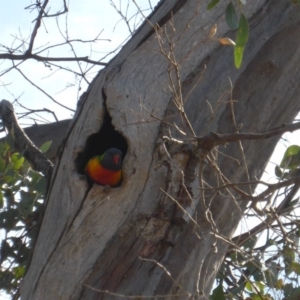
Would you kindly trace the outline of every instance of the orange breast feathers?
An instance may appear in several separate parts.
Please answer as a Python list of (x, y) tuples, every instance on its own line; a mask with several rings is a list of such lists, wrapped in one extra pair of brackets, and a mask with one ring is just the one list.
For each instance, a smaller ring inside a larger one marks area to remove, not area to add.
[(115, 148), (109, 148), (105, 153), (100, 156), (95, 156), (90, 159), (87, 164), (85, 170), (87, 176), (95, 183), (101, 185), (108, 185), (112, 187), (116, 187), (116, 186), (120, 185), (122, 178), (122, 172), (121, 168), (122, 164), (122, 155), (121, 151)]

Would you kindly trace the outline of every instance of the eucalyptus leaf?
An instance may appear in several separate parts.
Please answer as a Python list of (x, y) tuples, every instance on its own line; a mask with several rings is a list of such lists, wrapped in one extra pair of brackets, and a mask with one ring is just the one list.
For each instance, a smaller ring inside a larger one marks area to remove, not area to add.
[(239, 47), (235, 46), (234, 49), (234, 60), (235, 66), (238, 70), (240, 68), (243, 60), (244, 48), (246, 47)]
[(221, 0), (212, 0), (207, 6), (207, 10), (210, 10), (216, 6), (220, 1)]
[(19, 266), (14, 268), (13, 267), (13, 272), (15, 276), (15, 280), (16, 278), (17, 280), (21, 278), (25, 275), (25, 267), (23, 266)]
[(287, 148), (285, 152), (282, 160), (280, 164), (280, 167), (286, 169), (293, 169), (297, 168), (300, 164), (300, 146), (296, 145), (292, 145)]
[(40, 151), (43, 153), (47, 152), (51, 146), (52, 142), (53, 141), (48, 141), (43, 144), (42, 145), (40, 148)]
[(234, 6), (231, 1), (227, 6), (226, 9), (225, 14), (225, 18), (228, 25), (231, 29), (235, 30), (239, 27), (239, 23), (237, 14), (235, 10)]
[(219, 286), (214, 289), (211, 297), (212, 300), (226, 300), (223, 289), (223, 285), (221, 283)]
[(239, 22), (237, 37), (235, 42), (236, 44), (234, 48), (234, 62), (237, 69), (239, 69), (241, 66), (243, 60), (243, 56), (245, 48), (246, 43), (247, 43), (249, 36), (249, 27), (248, 22), (244, 14), (241, 14), (241, 16)]

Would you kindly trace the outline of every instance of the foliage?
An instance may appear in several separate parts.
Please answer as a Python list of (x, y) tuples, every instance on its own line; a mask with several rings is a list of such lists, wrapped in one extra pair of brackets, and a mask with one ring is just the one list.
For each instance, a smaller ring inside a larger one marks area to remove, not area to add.
[[(21, 154), (14, 152), (7, 142), (0, 142), (0, 219), (1, 249), (0, 263), (1, 267), (0, 272), (0, 290), (10, 293), (14, 293), (19, 285), (20, 280), (25, 274), (27, 265), (30, 259), (31, 251), (33, 245), (37, 234), (37, 224), (43, 204), (43, 199), (46, 188), (46, 180), (38, 173), (32, 171), (29, 165)], [(47, 145), (41, 147), (46, 150)]]
[(275, 166), (275, 172), (276, 176), (282, 179), (286, 179), (294, 177), (299, 175), (300, 173), (300, 147), (296, 145), (290, 145), (292, 146), (288, 147), (279, 166)]
[[(234, 62), (237, 69), (239, 69), (242, 64), (244, 51), (248, 40), (249, 34), (249, 27), (247, 19), (243, 13), (241, 12), (239, 17), (232, 2), (230, 1), (226, 8), (225, 13), (225, 18), (228, 26), (233, 30), (237, 30), (237, 34), (234, 46)], [(209, 10), (215, 7), (221, 0), (213, 0), (207, 5), (207, 9)], [(240, 7), (241, 4), (245, 5), (247, 1), (238, 0), (237, 3)]]
[[(299, 299), (300, 291), (298, 276), (300, 275), (299, 252), (299, 238), (300, 234), (299, 225), (299, 217), (295, 214), (295, 210), (299, 208), (299, 198), (294, 198), (295, 191), (299, 190), (299, 185), (294, 184), (286, 188), (276, 190), (273, 195), (273, 204), (280, 202), (283, 204), (277, 204), (277, 209), (269, 211), (269, 202), (266, 206), (265, 214), (263, 222), (268, 226), (255, 226), (259, 229), (252, 234), (249, 230), (249, 238), (237, 245), (237, 249), (233, 249), (228, 252), (218, 275), (215, 288), (210, 297), (211, 300), (231, 299), (241, 299), (246, 293), (248, 296), (247, 300), (254, 300), (259, 299), (263, 300), (276, 299), (277, 295), (281, 300), (284, 295), (284, 299)], [(247, 19), (242, 10), (242, 5), (246, 5), (246, 0), (236, 0), (236, 6), (240, 10), (239, 16), (232, 1), (229, 1), (225, 11), (225, 17), (227, 25), (233, 30), (237, 30), (236, 38), (234, 43), (222, 42), (228, 38), (221, 38), (219, 43), (228, 45), (234, 45), (234, 62), (237, 69), (241, 67), (243, 59), (243, 54), (248, 41), (249, 33), (249, 27)], [(279, 181), (291, 179), (300, 175), (300, 146), (296, 145), (291, 145), (285, 152), (281, 162), (275, 169), (275, 174)], [(257, 244), (262, 232), (267, 235), (264, 246), (257, 247)], [(209, 10), (213, 9), (221, 0), (211, 0), (206, 7)], [(291, 2), (296, 5), (300, 4), (300, 0), (292, 0)]]
[[(245, 0), (235, 0), (236, 4), (240, 11), (240, 17), (238, 17), (235, 7), (230, 0), (225, 11), (225, 18), (228, 26), (233, 30), (237, 30), (237, 34), (234, 46), (234, 60), (235, 66), (238, 70), (242, 64), (244, 51), (247, 44), (248, 39), (249, 35), (249, 27), (248, 22), (246, 17), (242, 11), (242, 5), (246, 5), (247, 1)], [(214, 8), (221, 0), (212, 0), (207, 4), (207, 9), (210, 10)], [(291, 3), (295, 5), (300, 5), (300, 0), (291, 0)], [(221, 38), (221, 42), (223, 45), (222, 40)]]
[[(248, 239), (243, 240), (243, 235), (233, 238), (236, 243), (236, 248), (230, 250), (227, 254), (217, 277), (217, 285), (210, 297), (211, 300), (228, 299), (244, 299), (242, 295), (247, 295), (247, 300), (299, 299), (300, 293), (299, 279), (300, 271), (299, 239), (300, 235), (299, 224), (300, 221), (299, 214), (295, 213), (299, 208), (299, 197), (289, 197), (290, 193), (296, 187), (292, 186), (281, 191), (277, 190), (272, 203), (277, 203), (277, 207), (273, 210), (265, 211), (265, 216), (261, 217), (262, 223), (254, 228), (258, 229), (252, 235), (252, 229), (248, 233)], [(287, 148), (279, 165), (274, 170), (279, 181), (286, 180), (293, 178), (299, 174), (300, 166), (300, 147), (295, 144)], [(261, 224), (268, 224), (268, 226), (261, 226)], [(296, 186), (297, 190), (300, 186)]]

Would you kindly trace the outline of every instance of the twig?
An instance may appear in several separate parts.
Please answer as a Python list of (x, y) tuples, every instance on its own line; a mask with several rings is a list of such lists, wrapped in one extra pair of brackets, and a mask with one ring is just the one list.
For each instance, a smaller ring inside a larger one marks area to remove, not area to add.
[(35, 39), (37, 35), (37, 32), (41, 24), (41, 22), (44, 12), (49, 0), (45, 0), (42, 7), (40, 7), (40, 10), (37, 18), (35, 24), (33, 31), (31, 35), (31, 36), (28, 48), (26, 51), (25, 55), (28, 54), (28, 55), (32, 54), (33, 47)]
[(199, 148), (204, 149), (210, 151), (216, 146), (225, 144), (231, 142), (235, 142), (243, 140), (260, 140), (280, 135), (286, 132), (292, 132), (300, 129), (300, 122), (289, 124), (284, 124), (281, 126), (262, 133), (243, 133), (221, 134), (212, 132), (201, 138), (197, 138), (197, 143)]
[(192, 295), (184, 290), (184, 289), (178, 281), (174, 279), (170, 272), (160, 263), (157, 261), (152, 259), (148, 259), (140, 257), (139, 258), (140, 260), (148, 262), (152, 262), (154, 263), (160, 268), (168, 275), (175, 285), (183, 291), (185, 292), (184, 296), (188, 296), (189, 299)]
[(198, 228), (200, 227), (196, 221), (183, 207), (177, 200), (168, 193), (161, 188), (159, 189), (171, 200), (178, 205), (179, 208), (186, 214), (187, 214), (190, 219)]
[(186, 294), (174, 294), (164, 295), (146, 296), (138, 295), (133, 296), (125, 295), (120, 294), (111, 292), (107, 290), (100, 290), (92, 287), (86, 284), (83, 285), (94, 291), (101, 293), (103, 293), (121, 298), (130, 299), (151, 299), (160, 298), (165, 299), (169, 297), (179, 297), (186, 296)]
[(67, 61), (72, 62), (72, 61), (76, 62), (80, 61), (85, 62), (96, 65), (106, 66), (108, 64), (97, 61), (91, 60), (87, 57), (89, 56), (79, 57), (48, 57), (40, 56), (35, 54), (27, 53), (19, 55), (8, 53), (0, 54), (0, 59), (7, 59), (15, 61), (19, 61), (20, 60), (24, 61), (28, 59), (33, 59), (38, 61), (42, 61), (46, 62), (51, 61)]
[[(243, 245), (250, 239), (254, 236), (268, 227), (273, 221), (274, 223), (274, 213), (273, 216), (271, 216), (266, 220), (253, 228), (249, 231), (233, 238), (232, 240), (235, 244), (239, 246)], [(280, 214), (284, 211), (285, 205), (291, 201), (298, 191), (299, 187), (299, 184), (295, 184), (289, 193), (276, 209), (275, 212), (276, 214)]]

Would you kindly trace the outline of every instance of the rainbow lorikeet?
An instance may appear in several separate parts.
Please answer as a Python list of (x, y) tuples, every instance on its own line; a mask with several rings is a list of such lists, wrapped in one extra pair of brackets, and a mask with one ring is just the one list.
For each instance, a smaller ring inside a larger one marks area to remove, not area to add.
[(87, 164), (85, 168), (85, 172), (88, 177), (95, 183), (106, 186), (107, 185), (114, 187), (120, 185), (122, 178), (122, 172), (121, 168), (122, 164), (122, 153), (119, 149), (111, 148), (106, 151), (100, 156), (95, 156), (90, 159)]

